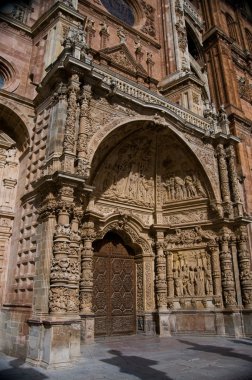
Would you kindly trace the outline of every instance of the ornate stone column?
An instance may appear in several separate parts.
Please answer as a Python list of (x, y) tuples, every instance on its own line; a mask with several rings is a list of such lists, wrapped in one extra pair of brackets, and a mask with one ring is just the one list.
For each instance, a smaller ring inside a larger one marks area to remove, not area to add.
[(168, 307), (172, 309), (173, 307), (174, 289), (173, 270), (173, 255), (172, 251), (165, 250), (164, 252), (166, 256), (166, 265), (167, 283), (167, 289), (168, 303)]
[(233, 211), (231, 201), (229, 185), (229, 180), (227, 166), (225, 148), (224, 150), (223, 144), (219, 143), (217, 147), (217, 155), (219, 171), (220, 181), (221, 192), (223, 201), (224, 215), (229, 216), (227, 217), (232, 217)]
[(223, 296), (224, 300), (224, 304), (226, 308), (231, 309), (236, 308), (237, 305), (235, 288), (233, 268), (232, 260), (232, 256), (229, 247), (230, 235), (230, 231), (226, 227), (222, 227), (222, 234), (219, 239), (220, 243), (220, 262), (221, 266), (222, 284)]
[(232, 198), (235, 204), (234, 206), (235, 212), (235, 216), (241, 216), (243, 215), (243, 211), (241, 199), (239, 189), (239, 187), (237, 175), (235, 163), (235, 151), (233, 145), (229, 145), (228, 149), (227, 147), (228, 169), (229, 175), (232, 193)]
[(91, 128), (90, 123), (90, 110), (91, 90), (91, 86), (85, 85), (82, 90), (81, 100), (80, 113), (80, 123), (78, 136), (77, 149), (78, 162), (77, 171), (78, 174), (84, 176), (89, 176), (89, 168), (87, 158), (87, 150), (88, 134)]
[(83, 246), (81, 254), (81, 269), (80, 292), (80, 314), (82, 322), (81, 339), (86, 343), (92, 343), (94, 339), (94, 323), (93, 302), (93, 250), (92, 243), (95, 238), (94, 224), (92, 221), (88, 221), (83, 224), (82, 232)]
[(67, 114), (65, 126), (63, 145), (62, 169), (66, 172), (74, 173), (75, 148), (75, 130), (77, 107), (78, 109), (77, 102), (77, 97), (79, 90), (80, 83), (79, 82), (79, 78), (77, 74), (73, 74), (69, 82), (68, 89), (68, 98)]
[(157, 302), (157, 306), (159, 311), (166, 311), (167, 309), (167, 290), (166, 271), (166, 258), (164, 254), (163, 247), (164, 249), (164, 242), (162, 241), (157, 241), (156, 244), (156, 282)]
[(213, 285), (214, 303), (217, 308), (220, 308), (222, 305), (222, 296), (221, 277), (220, 260), (219, 253), (219, 249), (218, 244), (212, 241), (208, 243), (208, 249), (210, 253), (211, 257), (212, 274), (213, 278)]
[(244, 308), (248, 309), (252, 309), (252, 273), (250, 267), (250, 258), (248, 248), (248, 239), (247, 228), (245, 225), (239, 227), (237, 235), (238, 262), (240, 274), (240, 278), (242, 297)]
[(73, 213), (74, 195), (74, 187), (68, 184), (61, 183), (60, 179), (56, 186), (54, 182), (54, 191), (58, 195), (49, 192), (40, 210), (41, 224), (38, 229), (40, 238), (38, 248), (40, 255), (37, 280), (34, 297), (34, 310), (33, 317), (29, 322), (30, 328), (27, 359), (34, 364), (52, 368), (66, 366), (77, 360), (80, 354), (80, 328), (79, 305), (79, 290), (80, 266), (78, 221)]
[(78, 221), (74, 217), (70, 225), (70, 216), (72, 212), (73, 190), (70, 186), (62, 186), (60, 190), (60, 196), (58, 218), (58, 223), (55, 230), (53, 248), (53, 257), (51, 267), (51, 273), (50, 277), (51, 283), (49, 295), (49, 312), (61, 317), (66, 314), (70, 314), (75, 317), (79, 315), (79, 290), (80, 268), (78, 245), (79, 236), (78, 233)]

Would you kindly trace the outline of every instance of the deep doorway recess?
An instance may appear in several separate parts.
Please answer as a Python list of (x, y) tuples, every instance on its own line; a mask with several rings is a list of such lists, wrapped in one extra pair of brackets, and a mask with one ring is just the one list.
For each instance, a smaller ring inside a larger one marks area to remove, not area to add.
[(135, 275), (135, 268), (134, 253), (131, 248), (127, 247), (119, 236), (113, 233), (108, 233), (103, 239), (94, 243), (94, 295), (93, 299), (95, 318), (95, 336), (127, 335), (136, 333), (136, 306)]

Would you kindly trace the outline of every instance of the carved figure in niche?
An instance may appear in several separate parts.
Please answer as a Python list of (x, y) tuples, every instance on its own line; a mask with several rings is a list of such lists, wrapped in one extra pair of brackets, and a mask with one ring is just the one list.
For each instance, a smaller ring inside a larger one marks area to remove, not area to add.
[(200, 268), (196, 268), (195, 286), (195, 295), (200, 296), (204, 296), (205, 294), (205, 281), (204, 272), (202, 267), (198, 267)]
[(202, 197), (206, 197), (206, 193), (199, 179), (196, 175), (175, 175), (173, 172), (162, 184), (164, 189), (163, 194), (163, 202), (169, 202), (173, 200), (182, 200), (198, 198)]
[(188, 295), (193, 296), (195, 293), (195, 288), (194, 290), (195, 282), (195, 273), (193, 267), (190, 266), (189, 269), (189, 277), (187, 285), (187, 291)]
[(186, 194), (188, 198), (192, 197), (192, 198), (197, 196), (197, 191), (193, 183), (193, 181), (191, 177), (192, 176), (186, 176), (185, 179)]
[(174, 278), (175, 294), (178, 298), (179, 297), (183, 295), (183, 280), (181, 275), (180, 274), (180, 269), (176, 270), (174, 270)]

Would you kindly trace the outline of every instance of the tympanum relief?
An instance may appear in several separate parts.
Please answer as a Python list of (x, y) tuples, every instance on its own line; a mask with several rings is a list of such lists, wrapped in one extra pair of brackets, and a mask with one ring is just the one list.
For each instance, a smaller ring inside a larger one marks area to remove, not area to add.
[(190, 153), (186, 151), (180, 142), (171, 134), (165, 130), (156, 132), (150, 129), (142, 128), (141, 132), (136, 132), (119, 144), (104, 159), (96, 176), (94, 182), (96, 189), (95, 194), (96, 200), (104, 199), (146, 208), (153, 209), (156, 204), (162, 206), (184, 201), (207, 198), (204, 182)]

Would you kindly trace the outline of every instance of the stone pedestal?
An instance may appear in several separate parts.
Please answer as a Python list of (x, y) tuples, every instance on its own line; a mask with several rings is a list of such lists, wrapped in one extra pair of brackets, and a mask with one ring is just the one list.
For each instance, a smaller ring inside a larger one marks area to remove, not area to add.
[(90, 344), (94, 342), (94, 315), (81, 315), (81, 339), (82, 343), (89, 344)]
[(74, 364), (80, 357), (80, 320), (68, 321), (47, 321), (39, 322), (29, 320), (29, 336), (27, 352), (27, 362), (32, 365), (47, 368), (51, 368), (68, 367)]
[(243, 316), (244, 336), (245, 335), (247, 337), (252, 337), (252, 309), (250, 310), (243, 310), (242, 314)]
[(152, 313), (148, 313), (144, 315), (144, 331), (145, 335), (156, 335), (156, 328), (155, 317)]
[(237, 311), (225, 311), (223, 312), (225, 324), (225, 335), (237, 337), (236, 338), (242, 337), (244, 336), (243, 327), (243, 322), (241, 313)]
[(162, 337), (166, 337), (171, 336), (172, 324), (173, 316), (168, 312), (159, 312), (158, 315), (158, 327), (159, 335)]
[(220, 336), (224, 336), (225, 334), (225, 326), (224, 317), (222, 312), (218, 313), (216, 313), (215, 316), (216, 333), (216, 334)]

